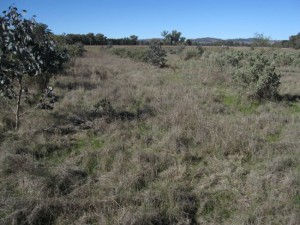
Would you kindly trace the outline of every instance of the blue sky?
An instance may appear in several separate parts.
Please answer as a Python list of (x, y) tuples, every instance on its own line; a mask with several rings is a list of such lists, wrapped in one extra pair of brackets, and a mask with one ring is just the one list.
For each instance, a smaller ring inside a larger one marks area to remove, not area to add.
[(274, 40), (280, 40), (287, 39), (291, 36), (300, 32), (300, 0), (253, 0), (249, 1), (237, 0), (151, 0), (144, 1), (140, 0), (26, 0), (0, 0), (0, 10), (2, 11), (8, 8), (8, 6), (14, 3), (18, 8), (28, 10), (27, 16), (37, 15), (37, 21), (47, 24), (52, 31), (57, 34), (68, 33), (101, 33), (108, 37), (115, 38), (127, 37), (133, 34), (137, 35), (140, 39), (147, 38), (160, 37), (161, 31), (174, 29), (182, 32), (183, 36), (188, 38), (209, 37), (213, 37), (226, 39), (233, 38), (244, 38), (253, 37), (255, 33), (262, 33)]

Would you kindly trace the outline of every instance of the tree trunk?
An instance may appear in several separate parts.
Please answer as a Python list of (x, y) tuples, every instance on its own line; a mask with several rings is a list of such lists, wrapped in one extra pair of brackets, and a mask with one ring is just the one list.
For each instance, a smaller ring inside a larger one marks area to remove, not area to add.
[(16, 114), (16, 121), (15, 130), (18, 130), (19, 126), (19, 118), (20, 108), (22, 93), (23, 89), (22, 84), (22, 77), (21, 77), (18, 79), (19, 83), (19, 91), (17, 103)]

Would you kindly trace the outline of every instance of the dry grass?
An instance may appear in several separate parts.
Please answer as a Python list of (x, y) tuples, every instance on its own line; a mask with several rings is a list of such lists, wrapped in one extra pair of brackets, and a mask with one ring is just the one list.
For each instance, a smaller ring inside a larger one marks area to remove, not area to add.
[[(168, 68), (160, 69), (124, 58), (119, 58), (108, 53), (106, 49), (98, 47), (88, 47), (84, 57), (76, 59), (74, 65), (51, 81), (59, 98), (53, 111), (25, 110), (19, 132), (12, 132), (13, 119), (8, 109), (0, 108), (0, 147), (1, 172), (0, 181), (0, 224), (205, 224), (299, 224), (300, 194), (300, 163), (300, 108), (299, 67), (288, 66), (279, 68), (283, 76), (280, 94), (284, 96), (283, 100), (276, 102), (250, 102), (238, 93), (231, 81), (229, 68), (220, 68), (202, 57), (184, 60), (185, 50), (181, 53), (168, 55)], [(113, 109), (112, 115), (100, 107), (96, 110), (95, 105), (103, 99), (109, 100)], [(117, 117), (128, 113), (134, 117)], [(220, 51), (213, 48), (205, 51)]]

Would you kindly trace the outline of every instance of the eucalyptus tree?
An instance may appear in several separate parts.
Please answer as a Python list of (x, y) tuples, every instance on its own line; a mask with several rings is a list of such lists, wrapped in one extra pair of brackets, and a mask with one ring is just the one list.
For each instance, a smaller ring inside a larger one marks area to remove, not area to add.
[(15, 129), (18, 129), (19, 125), (19, 118), (22, 95), (26, 89), (24, 86), (24, 78), (27, 76), (38, 76), (36, 80), (44, 79), (49, 80), (49, 74), (57, 73), (64, 63), (68, 61), (68, 55), (66, 50), (58, 49), (52, 38), (52, 34), (46, 25), (37, 23), (34, 19), (35, 18), (27, 19), (22, 16), (26, 11), (19, 12), (17, 8), (11, 5), (7, 11), (3, 11), (3, 14), (0, 18), (0, 95), (12, 100), (16, 100), (16, 107), (14, 111), (15, 112), (16, 120)]
[(266, 47), (270, 46), (271, 40), (270, 36), (265, 36), (264, 34), (260, 33), (255, 33), (255, 35), (253, 45), (255, 47)]
[(169, 43), (171, 45), (175, 45), (179, 42), (184, 42), (185, 40), (185, 38), (181, 36), (182, 34), (183, 33), (176, 31), (178, 30), (173, 30), (170, 32), (165, 30), (161, 32), (162, 37), (164, 37), (164, 39), (165, 43)]

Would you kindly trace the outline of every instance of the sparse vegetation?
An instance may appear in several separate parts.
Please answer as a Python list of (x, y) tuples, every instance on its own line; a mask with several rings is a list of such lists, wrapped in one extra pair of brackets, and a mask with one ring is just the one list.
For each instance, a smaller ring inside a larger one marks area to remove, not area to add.
[[(247, 48), (202, 47), (192, 46), (166, 46), (162, 47), (160, 42), (153, 42), (150, 47), (136, 46), (114, 46), (107, 48), (96, 46), (84, 46), (85, 54), (72, 53), (73, 59), (70, 65), (48, 80), (49, 85), (40, 99), (35, 80), (29, 76), (24, 77), (29, 95), (24, 99), (22, 119), (18, 130), (13, 130), (15, 122), (10, 110), (11, 102), (4, 98), (0, 98), (0, 143), (0, 224), (34, 225), (97, 224), (109, 225), (140, 224), (182, 225), (245, 224), (298, 224), (300, 219), (300, 177), (299, 173), (300, 157), (300, 119), (299, 52), (292, 49), (255, 48), (251, 50)], [(106, 39), (103, 35), (90, 34), (86, 35), (89, 44)], [(68, 46), (63, 37), (61, 46), (75, 48), (74, 52), (83, 50), (82, 46)], [(1, 38), (1, 62), (6, 63), (3, 52), (7, 47)], [(1, 64), (1, 68), (12, 68), (12, 62)], [(1, 82), (4, 78), (6, 70), (1, 70)], [(132, 35), (131, 41), (137, 40), (137, 36)]]
[[(274, 102), (260, 101), (251, 101), (236, 90), (236, 84), (231, 82), (230, 74), (237, 69), (260, 72), (270, 71), (272, 55), (279, 52), (261, 53), (257, 51), (207, 48), (201, 56), (185, 61), (180, 54), (170, 54), (166, 56), (169, 66), (177, 65), (175, 71), (168, 68), (158, 69), (128, 58), (117, 57), (105, 48), (86, 47), (87, 52), (62, 74), (50, 80), (59, 98), (54, 108), (49, 112), (38, 110), (26, 113), (18, 131), (10, 133), (11, 116), (5, 108), (1, 108), (1, 131), (0, 135), (1, 163), (0, 193), (4, 203), (0, 216), (1, 223), (38, 224), (144, 224), (146, 220), (148, 224), (262, 224), (283, 223), (297, 224), (299, 207), (299, 145), (298, 141), (300, 123), (299, 116), (299, 88), (293, 84), (298, 81), (299, 67), (281, 64), (275, 70), (282, 73), (280, 89), (276, 89), (282, 100)], [(197, 51), (196, 47), (187, 47), (186, 51)], [(219, 58), (223, 63), (220, 71), (220, 62), (212, 61)], [(278, 53), (295, 55), (295, 51)], [(127, 52), (132, 47), (124, 47)]]

